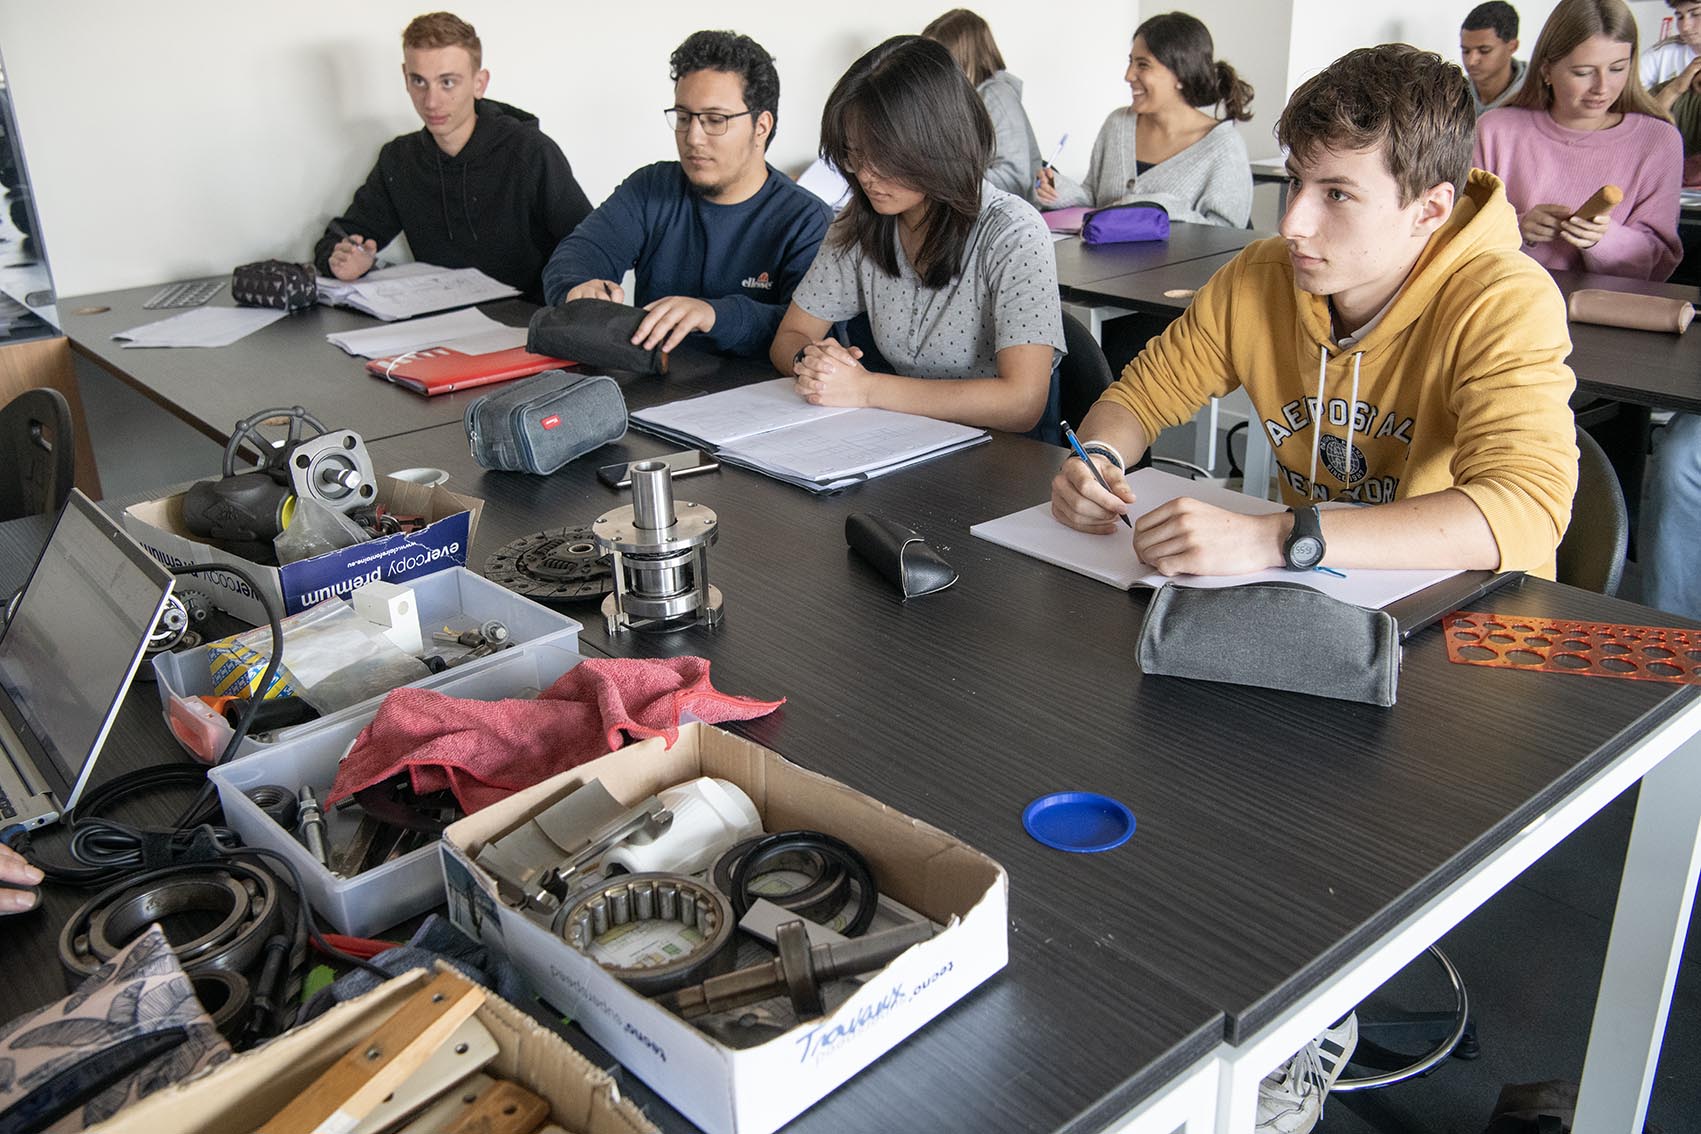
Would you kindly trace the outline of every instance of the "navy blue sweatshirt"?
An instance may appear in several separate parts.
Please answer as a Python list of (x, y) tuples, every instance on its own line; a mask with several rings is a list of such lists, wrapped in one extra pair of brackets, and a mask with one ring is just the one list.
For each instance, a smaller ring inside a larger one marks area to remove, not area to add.
[[(404, 230), (416, 260), (449, 268), (474, 267), (520, 290), (532, 303), (542, 301), (541, 270), (552, 249), (592, 211), (559, 146), (539, 129), (536, 116), (492, 99), (478, 100), (473, 134), (458, 155), (445, 155), (426, 128), (386, 142), (371, 173), (337, 223), (348, 233), (375, 240), (381, 249)], [(341, 237), (329, 228), (314, 249), (318, 271), (329, 276), (329, 255)]]
[(673, 295), (705, 299), (716, 311), (715, 327), (703, 337), (718, 351), (751, 356), (765, 355), (794, 290), (811, 264), (832, 216), (826, 204), (769, 165), (765, 183), (750, 199), (730, 206), (709, 202), (693, 189), (678, 162), (660, 162), (634, 172), (570, 235), (562, 240), (542, 271), (546, 301), (557, 304), (576, 285), (594, 279), (621, 280), (627, 269), (635, 269), (637, 306)]

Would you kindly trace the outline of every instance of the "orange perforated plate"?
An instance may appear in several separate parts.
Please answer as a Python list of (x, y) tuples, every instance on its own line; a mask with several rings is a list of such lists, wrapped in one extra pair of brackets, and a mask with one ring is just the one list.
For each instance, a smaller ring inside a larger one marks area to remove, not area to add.
[(1668, 683), (1701, 684), (1701, 631), (1657, 627), (1539, 619), (1461, 610), (1442, 619), (1449, 658), (1454, 663)]

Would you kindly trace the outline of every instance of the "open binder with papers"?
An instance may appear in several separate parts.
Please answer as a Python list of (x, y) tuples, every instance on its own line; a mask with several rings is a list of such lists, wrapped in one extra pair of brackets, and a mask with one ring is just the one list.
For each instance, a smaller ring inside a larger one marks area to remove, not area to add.
[(811, 406), (796, 394), (791, 379), (782, 378), (633, 412), (630, 422), (638, 428), (685, 444), (713, 448), (721, 462), (740, 465), (814, 492), (829, 492), (989, 440), (986, 430), (887, 410)]
[(409, 263), (374, 271), (354, 281), (344, 281), (324, 276), (316, 279), (320, 302), (349, 307), (387, 321), (406, 319), (416, 316), (521, 295), (519, 290), (494, 279), (475, 268), (449, 269), (421, 263)]

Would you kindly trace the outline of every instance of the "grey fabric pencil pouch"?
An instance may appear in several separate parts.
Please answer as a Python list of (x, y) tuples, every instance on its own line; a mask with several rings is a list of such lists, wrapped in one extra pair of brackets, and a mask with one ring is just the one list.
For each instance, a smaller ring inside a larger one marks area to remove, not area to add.
[(1347, 604), (1300, 583), (1258, 582), (1222, 588), (1201, 588), (1169, 583), (1158, 590), (1149, 603), (1137, 647), (1137, 660), (1144, 673), (1271, 688), (1388, 707), (1394, 705), (1401, 658), (1397, 624), (1388, 613)]

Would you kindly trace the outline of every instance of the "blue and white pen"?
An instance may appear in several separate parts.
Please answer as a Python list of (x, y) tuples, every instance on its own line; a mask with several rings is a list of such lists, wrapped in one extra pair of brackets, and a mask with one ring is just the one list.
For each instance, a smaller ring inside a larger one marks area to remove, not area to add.
[[(1066, 131), (1061, 137), (1055, 151), (1050, 159), (1042, 163), (1040, 170), (1041, 174), (1052, 167), (1060, 155), (1069, 137)], [(1036, 176), (1035, 189), (1040, 187), (1043, 181), (1043, 176)]]
[[(1100, 486), (1104, 488), (1107, 493), (1111, 492), (1107, 482), (1084, 450), (1068, 422), (1065, 420), (1060, 422), (1063, 434), (1075, 455), (1082, 460)], [(1126, 512), (1118, 514), (1123, 523), (1131, 529), (1133, 525)]]

